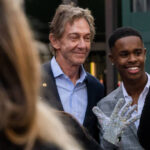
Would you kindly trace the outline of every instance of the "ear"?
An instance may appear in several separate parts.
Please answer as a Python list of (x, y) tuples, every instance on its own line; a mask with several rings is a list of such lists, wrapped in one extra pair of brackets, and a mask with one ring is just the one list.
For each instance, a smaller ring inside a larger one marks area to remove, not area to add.
[(49, 39), (51, 44), (56, 50), (60, 48), (59, 44), (59, 40), (55, 38), (55, 37), (51, 32), (49, 35)]
[(147, 51), (145, 47), (144, 50), (145, 60), (146, 62), (146, 53)]
[(111, 51), (108, 55), (109, 58), (112, 63), (113, 65), (114, 63), (114, 59)]

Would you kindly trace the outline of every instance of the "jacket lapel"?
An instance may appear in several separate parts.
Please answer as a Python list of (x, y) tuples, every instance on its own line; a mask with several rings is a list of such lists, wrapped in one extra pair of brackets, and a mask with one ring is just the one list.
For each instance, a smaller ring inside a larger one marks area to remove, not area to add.
[[(42, 76), (43, 74), (42, 89), (42, 93), (44, 97), (53, 107), (63, 111), (63, 107), (60, 99), (56, 85), (55, 79), (51, 68), (50, 63), (47, 63), (43, 65), (43, 70), (42, 74), (43, 72)], [(46, 86), (43, 86), (44, 85)]]
[(87, 107), (86, 111), (83, 125), (86, 126), (88, 118), (89, 116), (90, 118), (90, 110), (92, 110), (92, 106), (91, 108), (92, 104), (92, 101), (90, 100), (92, 96), (90, 90), (90, 81), (88, 80), (88, 76), (87, 76), (85, 81), (87, 89), (87, 96), (88, 98)]

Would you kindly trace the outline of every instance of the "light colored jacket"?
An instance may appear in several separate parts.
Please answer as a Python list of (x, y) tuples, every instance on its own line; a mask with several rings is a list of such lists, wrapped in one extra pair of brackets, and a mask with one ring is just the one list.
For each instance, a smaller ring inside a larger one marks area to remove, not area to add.
[[(119, 143), (118, 150), (144, 150), (140, 144), (138, 140), (137, 134), (137, 130), (135, 124), (133, 123), (128, 127), (126, 128), (121, 138), (121, 141)], [(97, 105), (105, 114), (105, 115), (110, 116), (117, 102), (120, 98), (124, 98), (122, 89), (123, 88), (119, 87), (117, 89), (113, 91), (105, 97), (99, 101)], [(102, 132), (100, 132), (100, 136), (101, 146), (104, 148), (102, 149), (107, 149), (107, 145), (105, 143), (103, 139)]]

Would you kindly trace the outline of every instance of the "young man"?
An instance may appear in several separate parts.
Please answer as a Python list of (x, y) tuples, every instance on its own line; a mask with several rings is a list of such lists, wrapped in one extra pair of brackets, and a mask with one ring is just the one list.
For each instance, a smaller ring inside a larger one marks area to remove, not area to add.
[[(114, 65), (115, 65), (119, 72), (122, 79), (122, 82), (120, 87), (119, 87), (101, 100), (100, 101), (97, 106), (103, 111), (105, 115), (110, 116), (119, 98), (124, 98), (124, 102), (126, 102), (132, 100), (132, 104), (137, 104), (137, 110), (131, 115), (137, 114), (141, 114), (145, 100), (147, 94), (149, 89), (150, 83), (150, 75), (145, 72), (144, 68), (146, 56), (146, 50), (144, 47), (143, 41), (141, 36), (139, 32), (132, 28), (126, 27), (122, 27), (124, 28), (119, 28), (115, 31), (113, 32), (108, 41), (110, 49), (110, 56), (109, 54), (110, 59)], [(137, 137), (137, 129), (139, 125), (139, 120), (138, 120), (125, 129), (121, 138), (118, 146), (120, 150), (141, 150), (143, 149), (140, 144)], [(102, 129), (100, 134), (101, 144), (104, 149), (105, 149), (105, 145), (103, 143), (103, 136)]]
[(99, 140), (97, 121), (96, 117), (92, 111), (93, 106), (97, 104), (98, 100), (104, 96), (104, 88), (97, 79), (85, 71), (83, 65), (90, 51), (91, 43), (94, 37), (95, 33), (94, 20), (89, 10), (76, 7), (68, 5), (60, 5), (56, 11), (55, 15), (50, 25), (50, 32), (49, 37), (54, 55), (51, 61), (43, 65), (43, 68), (45, 72), (43, 82), (42, 93), (43, 97), (51, 103), (56, 109), (61, 110), (73, 115), (88, 131), (98, 142)]

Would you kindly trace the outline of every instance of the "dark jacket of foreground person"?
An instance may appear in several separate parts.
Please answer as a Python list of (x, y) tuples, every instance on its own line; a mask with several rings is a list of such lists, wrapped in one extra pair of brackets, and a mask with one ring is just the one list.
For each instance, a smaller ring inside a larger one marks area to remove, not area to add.
[(137, 134), (138, 134), (139, 141), (141, 145), (142, 145), (145, 150), (150, 150), (150, 122), (149, 118), (150, 114), (150, 88), (146, 98), (144, 106), (142, 112), (140, 120), (140, 122)]

